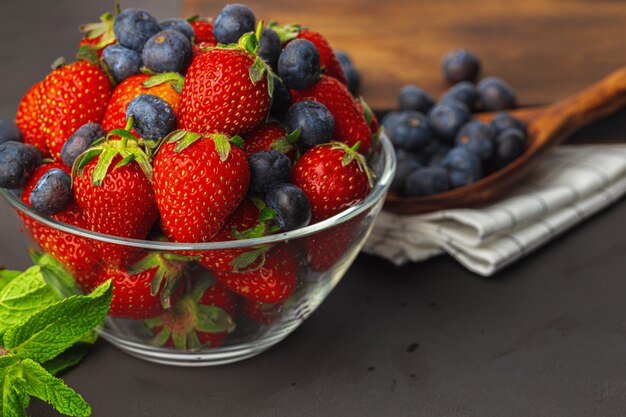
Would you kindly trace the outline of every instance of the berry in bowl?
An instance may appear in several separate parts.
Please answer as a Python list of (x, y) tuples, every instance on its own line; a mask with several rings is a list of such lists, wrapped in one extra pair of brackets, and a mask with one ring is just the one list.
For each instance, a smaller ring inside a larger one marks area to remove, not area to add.
[(379, 131), (367, 104), (351, 95), (341, 65), (322, 35), (294, 25), (264, 27), (244, 5), (226, 6), (214, 22), (204, 19), (156, 21), (148, 12), (129, 8), (116, 16), (104, 15), (101, 22), (87, 26), (78, 61), (57, 68), (27, 92), (19, 107), (15, 125), (5, 120), (0, 125), (0, 193), (12, 204), (31, 239), (69, 273), (85, 293), (110, 280), (113, 285), (113, 299), (100, 335), (130, 354), (156, 362), (189, 366), (223, 364), (254, 356), (282, 340), (319, 306), (345, 273), (365, 241), (382, 206), (395, 171), (394, 147)]

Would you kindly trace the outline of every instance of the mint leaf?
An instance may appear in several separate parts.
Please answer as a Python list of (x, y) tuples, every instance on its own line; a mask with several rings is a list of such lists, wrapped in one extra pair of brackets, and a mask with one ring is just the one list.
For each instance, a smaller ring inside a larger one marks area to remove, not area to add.
[(2, 396), (0, 400), (0, 414), (3, 417), (26, 417), (25, 411), (29, 404), (30, 399), (24, 388), (25, 382), (21, 375), (20, 364), (14, 364), (9, 367), (2, 370), (4, 371), (0, 377), (0, 386), (2, 389)]
[(91, 415), (92, 410), (89, 404), (80, 395), (70, 388), (66, 386), (62, 380), (53, 376), (35, 361), (28, 359), (24, 359), (20, 364), (23, 370), (24, 388), (26, 393), (49, 403), (58, 411), (69, 416), (85, 417)]
[(0, 291), (13, 280), (13, 279), (22, 274), (22, 272), (21, 271), (1, 270), (0, 271)]
[(31, 258), (41, 269), (44, 281), (48, 284), (52, 291), (57, 292), (59, 299), (74, 295), (80, 295), (81, 293), (70, 272), (66, 269), (64, 265), (48, 254), (44, 254), (34, 251), (30, 251)]
[(80, 343), (73, 346), (53, 359), (41, 364), (50, 374), (55, 375), (80, 363), (89, 351), (89, 345), (82, 343)]
[(44, 308), (58, 301), (61, 298), (55, 294), (45, 282), (39, 266), (33, 266), (7, 284), (0, 292), (0, 336), (4, 334), (9, 328), (26, 320), (32, 315)]
[(107, 281), (87, 296), (71, 296), (34, 314), (24, 322), (7, 330), (4, 336), (4, 346), (10, 352), (23, 358), (29, 358), (42, 363), (52, 359), (84, 337), (88, 332), (100, 324), (108, 312), (112, 294), (111, 282)]

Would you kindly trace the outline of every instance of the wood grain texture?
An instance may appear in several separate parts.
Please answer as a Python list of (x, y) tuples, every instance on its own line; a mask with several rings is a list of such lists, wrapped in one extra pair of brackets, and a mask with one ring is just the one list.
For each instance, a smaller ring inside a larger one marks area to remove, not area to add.
[[(623, 45), (626, 38), (626, 2), (618, 0), (541, 0), (519, 1), (493, 0), (360, 0), (323, 0), (309, 1), (275, 0), (270, 1), (246, 0), (246, 4), (253, 8), (259, 19), (302, 23), (325, 34), (335, 47), (349, 51), (364, 74), (365, 84), (364, 95), (374, 109), (385, 110), (395, 107), (397, 89), (405, 83), (415, 83), (438, 95), (447, 87), (440, 75), (440, 58), (449, 50), (456, 47), (464, 47), (476, 52), (483, 60), (485, 74), (499, 75), (508, 80), (519, 93), (521, 103), (527, 105), (551, 102), (576, 92), (626, 63), (626, 50)], [(206, 0), (184, 0), (184, 15), (200, 13), (214, 17), (225, 3)]]

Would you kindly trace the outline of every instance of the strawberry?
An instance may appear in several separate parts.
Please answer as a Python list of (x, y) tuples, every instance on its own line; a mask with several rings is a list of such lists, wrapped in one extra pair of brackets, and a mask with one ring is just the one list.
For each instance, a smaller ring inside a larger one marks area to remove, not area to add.
[(48, 149), (38, 116), (40, 111), (42, 83), (37, 83), (29, 89), (21, 101), (18, 110), (16, 117), (16, 123), (22, 135), (24, 143), (28, 143), (38, 148), (44, 157), (49, 157)]
[[(231, 146), (228, 137), (220, 134), (206, 135), (179, 130), (174, 132), (164, 139), (154, 161), (154, 181), (156, 198), (165, 235), (178, 242), (206, 242), (216, 235), (230, 216), (243, 200), (248, 189), (250, 178), (250, 172), (245, 153), (237, 146)], [(241, 140), (237, 137), (234, 141)]]
[[(98, 254), (89, 239), (81, 237), (75, 234), (66, 233), (50, 227), (19, 211), (20, 217), (33, 240), (46, 252), (54, 257), (75, 274), (83, 274), (88, 273), (95, 269), (100, 261)], [(83, 212), (73, 199), (66, 209), (51, 217), (55, 220), (83, 229), (88, 229), (87, 219)], [(45, 173), (54, 168), (63, 170), (69, 173), (69, 169), (64, 164), (58, 163), (50, 163), (37, 168), (24, 188), (20, 199), (30, 207), (30, 195), (39, 180)]]
[(149, 94), (157, 96), (169, 103), (177, 114), (178, 110), (180, 97), (184, 80), (182, 76), (176, 73), (165, 73), (156, 75), (142, 74), (129, 77), (116, 87), (107, 105), (103, 121), (103, 126), (106, 131), (123, 128), (126, 124), (126, 110), (131, 101), (139, 95), (144, 94)]
[(248, 157), (257, 152), (268, 150), (277, 150), (285, 154), (293, 163), (295, 158), (295, 150), (297, 139), (292, 135), (288, 135), (284, 128), (278, 122), (268, 122), (263, 124), (253, 131), (244, 136), (244, 144), (243, 149)]
[[(132, 117), (126, 130), (114, 130), (109, 133), (104, 141), (83, 154), (76, 161), (73, 174), (73, 183), (76, 200), (85, 213), (92, 231), (125, 238), (144, 239), (148, 234), (158, 218), (158, 210), (152, 185), (152, 168), (143, 147), (151, 144), (138, 139), (129, 133), (132, 123)], [(95, 244), (101, 249), (103, 260), (110, 266), (117, 268), (127, 265), (132, 259), (133, 249), (108, 243), (99, 242)], [(122, 140), (112, 140), (113, 136), (121, 136)]]
[(212, 19), (202, 18), (198, 16), (193, 17), (188, 19), (189, 23), (190, 23), (194, 30), (195, 36), (195, 43), (197, 44), (204, 43), (211, 44), (211, 46), (216, 46), (217, 42), (214, 37), (213, 32), (213, 23)]
[(304, 153), (295, 166), (292, 173), (292, 182), (303, 190), (310, 202), (312, 211), (312, 222), (318, 222), (333, 216), (363, 200), (368, 194), (371, 189), (371, 174), (364, 157), (353, 148), (349, 148), (345, 144), (337, 142), (330, 142), (313, 148)]
[(205, 346), (216, 347), (222, 344), (227, 335), (235, 330), (235, 323), (233, 319), (237, 310), (237, 301), (235, 296), (214, 280), (209, 274), (205, 273), (204, 275), (196, 278), (192, 290), (180, 299), (174, 306), (159, 317), (145, 321), (155, 335), (153, 344), (160, 347), (164, 346), (173, 347), (179, 350), (197, 350)]
[(356, 238), (358, 231), (358, 226), (365, 215), (360, 215), (355, 218), (331, 228), (306, 237), (301, 241), (305, 251), (309, 265), (313, 271), (320, 272), (328, 271), (343, 257)]
[(287, 244), (283, 244), (272, 248), (268, 246), (257, 249), (263, 252), (260, 256), (256, 256), (252, 263), (248, 263), (249, 260), (242, 257), (238, 258), (241, 262), (237, 266), (237, 272), (213, 271), (218, 281), (227, 288), (245, 298), (263, 303), (274, 304), (282, 302), (288, 298), (295, 291), (299, 263), (297, 253), (293, 247)]
[(111, 85), (107, 77), (100, 68), (86, 61), (79, 61), (56, 69), (46, 77), (42, 83), (39, 116), (42, 131), (45, 137), (48, 149), (53, 158), (60, 159), (61, 148), (70, 135), (83, 125), (90, 122), (101, 123), (111, 92)]
[(320, 57), (320, 64), (325, 75), (331, 76), (338, 80), (345, 85), (349, 84), (340, 63), (335, 54), (333, 49), (327, 39), (319, 33), (306, 28), (303, 28), (299, 25), (290, 25), (280, 26), (271, 24), (270, 27), (278, 33), (281, 41), (285, 44), (294, 39), (304, 39), (313, 43), (318, 50)]
[(328, 108), (334, 118), (335, 126), (333, 134), (333, 138), (338, 141), (346, 143), (351, 147), (360, 142), (359, 152), (367, 154), (372, 144), (372, 133), (363, 112), (345, 85), (333, 78), (326, 76), (322, 76), (319, 82), (313, 86), (307, 89), (299, 91), (293, 90), (292, 93), (294, 103), (304, 100), (313, 100), (321, 103)]
[(113, 288), (113, 296), (110, 306), (109, 315), (114, 317), (140, 320), (152, 318), (161, 314), (179, 299), (181, 286), (177, 285), (185, 270), (188, 259), (174, 254), (153, 252), (145, 254), (135, 264), (128, 268), (116, 268), (108, 267), (94, 279), (92, 285), (88, 286), (90, 291), (108, 280), (112, 280)]
[(246, 317), (258, 323), (265, 324), (272, 324), (277, 318), (282, 309), (282, 304), (268, 304), (244, 298), (243, 305), (243, 312)]
[(238, 45), (212, 49), (195, 57), (188, 70), (181, 97), (179, 120), (181, 128), (200, 133), (219, 133), (229, 135), (240, 135), (252, 130), (266, 119), (270, 108), (270, 101), (273, 88), (272, 71), (257, 54), (259, 33), (255, 34), (250, 33), (243, 36)]
[(113, 14), (107, 12), (102, 15), (99, 22), (86, 24), (80, 27), (80, 31), (85, 34), (80, 43), (80, 49), (83, 50), (86, 48), (97, 53), (97, 57), (100, 58), (104, 49), (108, 46), (116, 43), (115, 35), (113, 30), (114, 20), (115, 18)]
[(357, 101), (357, 106), (361, 111), (364, 115), (367, 122), (370, 127), (370, 131), (375, 135), (379, 132), (380, 126), (379, 121), (375, 113), (371, 109), (365, 100), (361, 96)]

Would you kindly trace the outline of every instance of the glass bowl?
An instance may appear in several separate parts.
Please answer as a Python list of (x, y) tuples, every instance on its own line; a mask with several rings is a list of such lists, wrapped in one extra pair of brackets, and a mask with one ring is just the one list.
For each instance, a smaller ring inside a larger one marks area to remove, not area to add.
[[(252, 239), (194, 244), (125, 239), (84, 230), (37, 214), (19, 200), (16, 193), (0, 189), (1, 193), (15, 209), (31, 238), (33, 227), (44, 228), (44, 235), (62, 237), (63, 247), (42, 243), (41, 238), (36, 243), (54, 257), (63, 261), (57, 250), (74, 251), (73, 256), (79, 256), (85, 246), (125, 254), (138, 260), (151, 257), (179, 265), (176, 269), (179, 283), (164, 311), (161, 302), (158, 308), (142, 310), (143, 317), (121, 317), (112, 309), (100, 330), (101, 336), (128, 353), (143, 359), (164, 364), (191, 366), (218, 365), (242, 360), (258, 354), (281, 341), (312, 314), (338, 283), (356, 257), (369, 234), (380, 211), (395, 171), (395, 155), (389, 139), (383, 134), (380, 139), (380, 145), (369, 161), (375, 174), (374, 187), (365, 200), (331, 218), (295, 231)], [(88, 275), (101, 274), (105, 266), (95, 264), (90, 271), (71, 271), (78, 284)], [(207, 270), (200, 265), (207, 259), (212, 266), (219, 264), (231, 269), (227, 273)], [(137, 268), (130, 266), (125, 280), (145, 279), (146, 273), (137, 273)], [(142, 284), (148, 295), (135, 297), (138, 303), (152, 298), (149, 280)], [(238, 260), (238, 272), (233, 272), (231, 264), (225, 261)], [(277, 302), (268, 304), (268, 295)]]

